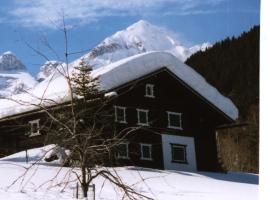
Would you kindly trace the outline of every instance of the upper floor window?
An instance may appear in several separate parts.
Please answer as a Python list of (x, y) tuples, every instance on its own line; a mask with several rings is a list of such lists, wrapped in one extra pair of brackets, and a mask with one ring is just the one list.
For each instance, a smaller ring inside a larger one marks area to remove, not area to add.
[(123, 142), (122, 144), (121, 142), (118, 146), (118, 153), (117, 157), (121, 159), (129, 159), (129, 143), (127, 142)]
[(187, 163), (186, 152), (186, 145), (178, 144), (171, 144), (172, 161), (173, 162), (183, 163)]
[(179, 129), (179, 130), (183, 130), (182, 125), (182, 113), (172, 112), (167, 111), (168, 119), (168, 128)]
[(141, 149), (141, 160), (152, 160), (152, 145), (150, 144), (141, 143), (140, 145)]
[(115, 110), (115, 121), (121, 123), (127, 123), (126, 120), (126, 107), (118, 106), (114, 106)]
[(141, 109), (137, 109), (137, 121), (138, 119), (137, 124), (140, 125), (145, 126), (149, 126), (148, 118), (148, 114), (149, 110)]
[(155, 97), (154, 94), (154, 85), (152, 84), (146, 84), (145, 89), (145, 97), (155, 98), (153, 97)]
[(41, 135), (40, 132), (40, 125), (39, 123), (40, 119), (36, 119), (36, 120), (29, 121), (29, 123), (31, 127), (29, 138), (30, 137)]

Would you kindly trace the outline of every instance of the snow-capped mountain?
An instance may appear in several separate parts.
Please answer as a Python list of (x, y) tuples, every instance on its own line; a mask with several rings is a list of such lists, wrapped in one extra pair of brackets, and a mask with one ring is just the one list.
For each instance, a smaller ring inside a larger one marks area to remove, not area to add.
[(121, 31), (119, 31), (107, 38), (87, 54), (81, 57), (86, 60), (95, 68), (106, 65), (124, 58), (138, 54), (151, 51), (163, 51), (170, 52), (182, 61), (184, 61), (190, 56), (194, 53), (200, 50), (205, 50), (206, 48), (212, 46), (208, 43), (205, 43), (188, 48), (184, 46), (173, 37), (171, 33), (165, 29), (151, 24), (148, 21), (141, 20), (136, 23)]
[[(103, 40), (100, 44), (95, 47), (88, 53), (84, 55), (80, 58), (71, 63), (71, 66), (77, 65), (82, 59), (89, 63), (94, 69), (104, 66), (125, 58), (142, 53), (153, 51), (163, 51), (168, 52), (172, 54), (182, 61), (184, 61), (190, 56), (194, 53), (200, 50), (204, 51), (206, 48), (211, 47), (211, 44), (205, 43), (197, 45), (190, 47), (186, 47), (176, 40), (171, 33), (167, 30), (163, 28), (153, 25), (146, 21), (141, 20), (122, 30), (117, 32), (111, 36)], [(37, 77), (38, 81), (40, 82), (50, 76), (54, 71), (58, 64), (59, 70), (61, 70), (60, 64), (63, 63), (58, 61), (51, 61), (47, 62), (41, 67), (40, 72)]]
[(37, 81), (40, 82), (47, 78), (48, 77), (52, 74), (53, 74), (56, 68), (62, 64), (63, 64), (63, 62), (57, 61), (46, 61), (44, 65), (40, 67), (40, 71), (37, 75)]
[[(182, 61), (184, 61), (192, 54), (200, 50), (204, 50), (212, 45), (205, 43), (191, 47), (186, 47), (176, 40), (170, 32), (163, 28), (153, 25), (146, 21), (141, 20), (123, 30), (117, 32), (111, 36), (105, 39), (88, 53), (71, 63), (71, 67), (79, 63), (83, 59), (91, 65), (95, 69), (112, 63), (125, 58), (142, 53), (153, 51), (164, 51), (172, 54)], [(18, 60), (14, 54), (10, 52), (7, 52), (0, 56), (0, 96), (7, 96), (7, 95), (20, 93), (22, 90), (26, 90), (33, 87), (37, 83), (31, 75), (27, 71), (26, 67)], [(57, 67), (60, 71), (63, 63), (59, 61), (48, 61), (41, 67), (37, 77), (38, 82), (42, 82), (52, 75)]]
[(0, 55), (0, 70), (1, 72), (6, 71), (15, 71), (13, 70), (19, 71), (17, 70), (25, 71), (26, 69), (26, 68), (22, 63), (21, 61), (16, 58), (16, 57), (12, 52), (8, 51)]
[(36, 83), (35, 79), (28, 73), (26, 68), (22, 63), (12, 52), (8, 51), (0, 55), (0, 98), (7, 97), (13, 94), (17, 94), (29, 89), (33, 87)]

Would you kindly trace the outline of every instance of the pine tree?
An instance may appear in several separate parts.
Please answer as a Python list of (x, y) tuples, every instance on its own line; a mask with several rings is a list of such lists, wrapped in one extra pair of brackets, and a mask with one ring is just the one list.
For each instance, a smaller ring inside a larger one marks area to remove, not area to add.
[(118, 146), (133, 129), (129, 128), (125, 131), (117, 133), (115, 130), (113, 121), (112, 108), (108, 103), (111, 98), (105, 98), (105, 92), (101, 89), (98, 77), (91, 77), (92, 68), (83, 61), (81, 61), (75, 69), (76, 70), (71, 77), (71, 89), (74, 96), (73, 101), (58, 108), (53, 115), (57, 117), (57, 122), (52, 125), (50, 125), (48, 133), (48, 144), (56, 143), (58, 147), (70, 150), (70, 154), (68, 157), (70, 167), (77, 167), (81, 170), (80, 175), (76, 174), (85, 198), (87, 196), (89, 185), (93, 183), (93, 180), (99, 176), (101, 176), (124, 192), (126, 196), (131, 197), (130, 199), (135, 199), (143, 197), (147, 199), (151, 199), (137, 192), (132, 188), (126, 185), (122, 182), (121, 178), (116, 175), (106, 168), (101, 168), (98, 166), (112, 166), (114, 163)]
[(104, 108), (107, 102), (104, 96), (104, 91), (100, 88), (100, 84), (97, 77), (93, 78), (91, 75), (92, 67), (88, 65), (83, 61), (81, 61), (78, 66), (76, 66), (74, 71), (71, 76), (71, 88), (74, 96), (73, 101), (68, 106), (60, 107), (55, 114), (61, 121), (50, 128), (49, 139), (50, 139), (49, 143), (56, 143), (60, 148), (69, 149), (71, 153), (68, 158), (70, 167), (76, 166), (80, 168), (81, 174), (79, 181), (85, 197), (86, 197), (89, 186), (92, 182), (92, 170), (97, 171), (95, 166), (102, 165), (104, 161), (103, 159), (107, 156), (109, 148), (107, 146), (104, 139), (107, 137), (105, 132), (106, 128), (111, 127), (112, 118)]
[[(248, 126), (229, 130), (225, 130), (226, 134), (219, 134), (219, 138), (224, 142), (220, 143), (221, 146), (223, 159), (229, 170), (245, 170), (245, 171), (258, 173), (258, 156), (259, 134), (259, 128), (258, 124), (259, 118), (259, 34), (259, 26), (255, 26), (249, 32), (244, 32), (238, 37), (227, 38), (215, 44), (204, 52), (199, 52), (192, 55), (186, 62), (188, 64), (204, 76), (208, 82), (215, 86), (221, 93), (230, 98), (235, 103), (239, 110), (239, 116), (238, 123), (248, 124)], [(238, 155), (237, 159), (233, 160), (231, 154)], [(232, 149), (236, 150), (233, 153)]]
[(83, 60), (81, 61), (80, 61), (79, 65), (75, 67), (75, 71), (72, 75), (71, 80), (73, 93), (79, 98), (82, 98), (84, 101), (91, 100), (98, 98), (102, 98), (104, 95), (104, 91), (102, 91), (99, 85), (98, 77), (92, 78), (91, 73), (93, 70), (91, 66), (86, 64), (87, 63)]

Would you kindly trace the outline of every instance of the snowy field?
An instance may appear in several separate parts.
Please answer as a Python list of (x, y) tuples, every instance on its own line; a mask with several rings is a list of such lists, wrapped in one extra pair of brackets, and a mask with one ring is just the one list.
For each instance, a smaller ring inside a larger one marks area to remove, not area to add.
[[(115, 168), (122, 180), (133, 187), (139, 192), (143, 194), (158, 200), (238, 200), (242, 199), (247, 200), (254, 200), (258, 199), (258, 175), (243, 173), (230, 173), (226, 174), (201, 172), (191, 173), (191, 172), (159, 170), (142, 168), (131, 167), (123, 167)], [(50, 165), (42, 162), (29, 170), (27, 174), (20, 179), (15, 184), (14, 181), (24, 174), (25, 168), (32, 164), (25, 164), (25, 153), (22, 152), (0, 160), (0, 200), (38, 200), (73, 199), (73, 194), (76, 183), (73, 174), (69, 168), (61, 168), (52, 163)], [(121, 195), (117, 189), (103, 179), (100, 178), (95, 180), (96, 190), (96, 199), (103, 200), (112, 200), (121, 199)], [(36, 149), (29, 152), (29, 160), (32, 162), (44, 155), (43, 149)]]

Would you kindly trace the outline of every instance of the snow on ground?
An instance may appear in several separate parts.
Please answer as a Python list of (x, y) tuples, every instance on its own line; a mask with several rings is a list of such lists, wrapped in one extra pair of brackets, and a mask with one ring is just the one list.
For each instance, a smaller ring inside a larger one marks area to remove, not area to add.
[[(230, 173), (226, 174), (203, 172), (192, 172), (176, 171), (158, 170), (145, 168), (141, 168), (129, 166), (130, 167), (121, 167), (115, 168), (117, 172), (124, 182), (130, 185), (142, 194), (147, 195), (158, 200), (238, 200), (242, 199), (247, 200), (254, 200), (258, 199), (258, 175), (245, 173)], [(42, 163), (32, 168), (28, 172), (24, 179), (21, 179), (13, 185), (11, 184), (25, 172), (25, 168), (31, 164), (25, 164), (24, 161), (25, 152), (23, 152), (4, 158), (0, 160), (0, 199), (19, 200), (32, 200), (37, 199), (41, 200), (72, 199), (75, 186), (74, 175), (70, 172), (70, 168), (62, 168)], [(101, 178), (95, 179), (96, 189), (96, 199), (103, 200), (112, 200), (121, 199), (121, 195), (117, 191), (112, 185)], [(51, 146), (45, 149), (35, 149), (29, 152), (29, 156), (33, 162), (45, 153)]]

